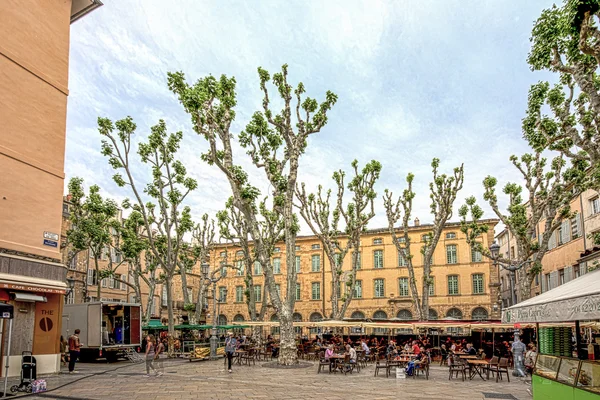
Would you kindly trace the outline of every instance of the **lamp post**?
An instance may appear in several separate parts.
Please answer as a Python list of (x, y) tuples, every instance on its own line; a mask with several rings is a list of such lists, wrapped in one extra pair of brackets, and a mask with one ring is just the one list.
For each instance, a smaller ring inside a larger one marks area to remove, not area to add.
[(210, 265), (204, 261), (201, 266), (201, 270), (203, 278), (207, 283), (213, 285), (212, 291), (213, 297), (213, 320), (211, 332), (210, 343), (210, 359), (216, 359), (217, 357), (216, 353), (218, 348), (217, 327), (217, 307), (216, 286), (217, 282), (226, 276), (227, 272), (226, 267), (221, 267), (219, 278), (211, 276), (215, 274), (210, 274)]
[(65, 303), (68, 304), (67, 302), (70, 295), (73, 293), (75, 285), (75, 280), (72, 278), (66, 278), (68, 289), (65, 294)]

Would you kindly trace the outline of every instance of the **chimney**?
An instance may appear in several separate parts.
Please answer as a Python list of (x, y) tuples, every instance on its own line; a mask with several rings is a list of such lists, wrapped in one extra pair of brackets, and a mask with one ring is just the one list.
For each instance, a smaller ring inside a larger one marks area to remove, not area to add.
[(69, 192), (69, 194), (67, 194), (66, 199), (67, 201), (71, 201), (72, 200), (72, 196)]
[(414, 226), (420, 226), (420, 222), (418, 218), (419, 217), (415, 218), (414, 222)]

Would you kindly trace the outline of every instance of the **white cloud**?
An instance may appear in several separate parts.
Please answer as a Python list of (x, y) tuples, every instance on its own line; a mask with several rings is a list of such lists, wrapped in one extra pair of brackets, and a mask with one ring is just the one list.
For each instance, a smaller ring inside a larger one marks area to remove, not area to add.
[[(341, 168), (348, 171), (353, 158), (363, 164), (374, 158), (382, 162), (383, 170), (377, 189), (381, 195), (386, 187), (400, 195), (409, 171), (416, 173), (414, 214), (424, 222), (430, 221), (428, 187), (431, 176), (430, 159), (441, 158), (441, 172), (451, 172), (453, 167), (465, 163), (465, 185), (457, 200), (458, 207), (468, 195), (476, 195), (483, 205), (481, 180), (488, 174), (496, 175), (501, 183), (519, 178), (507, 157), (527, 151), (519, 130), (529, 85), (541, 77), (529, 71), (525, 62), (532, 21), (549, 2), (513, 3), (409, 1), (251, 2), (178, 2), (177, 8), (164, 1), (130, 1), (106, 0), (104, 6), (72, 26), (66, 176), (82, 175), (89, 183), (99, 183), (107, 195), (122, 199), (126, 194), (111, 181), (112, 172), (99, 152), (100, 143), (95, 120), (100, 115), (115, 119), (131, 115), (138, 125), (138, 136), (144, 136), (159, 119), (165, 119), (170, 131), (183, 130), (184, 139), (179, 156), (200, 186), (189, 199), (195, 217), (221, 209), (231, 190), (220, 172), (199, 160), (207, 143), (192, 130), (190, 120), (166, 86), (166, 72), (183, 69), (190, 83), (208, 74), (236, 76), (238, 103), (235, 133), (243, 129), (253, 112), (260, 109), (262, 98), (255, 69), (260, 65), (274, 72), (283, 62), (290, 65), (290, 83), (304, 82), (310, 96), (322, 100), (326, 89), (339, 94), (339, 101), (329, 115), (329, 125), (312, 138), (301, 163), (300, 179), (313, 189), (319, 184), (332, 187), (331, 172)], [(236, 162), (248, 169), (253, 183), (265, 193), (269, 190), (263, 172), (252, 167), (243, 149), (235, 147)], [(381, 197), (371, 227), (386, 226)], [(138, 167), (134, 174), (141, 180), (148, 178), (147, 169)], [(486, 217), (493, 217), (486, 206)]]

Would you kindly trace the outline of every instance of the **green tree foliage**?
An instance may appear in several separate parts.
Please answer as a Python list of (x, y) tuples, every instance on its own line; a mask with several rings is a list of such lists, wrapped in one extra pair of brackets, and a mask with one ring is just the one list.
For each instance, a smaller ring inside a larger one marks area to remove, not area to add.
[[(600, 59), (600, 32), (597, 25), (600, 8), (600, 3), (596, 0), (566, 0), (562, 7), (555, 7), (544, 10), (533, 27), (531, 41), (532, 45), (528, 60), (533, 70), (547, 70), (559, 74), (558, 84), (552, 85), (548, 82), (540, 82), (532, 86), (529, 92), (527, 113), (523, 121), (524, 136), (536, 151), (542, 151), (546, 149), (558, 151), (570, 160), (572, 164), (567, 172), (577, 177), (578, 183), (600, 189), (600, 134), (599, 130), (600, 96), (600, 79), (597, 72)], [(588, 170), (586, 174), (581, 173)]]
[(152, 173), (151, 179), (144, 184), (136, 180), (132, 173), (133, 159), (131, 149), (136, 126), (130, 116), (113, 123), (109, 118), (98, 118), (99, 131), (102, 137), (102, 153), (116, 172), (112, 178), (121, 187), (126, 187), (133, 193), (133, 201), (127, 198), (123, 203), (123, 207), (138, 212), (144, 223), (144, 235), (147, 239), (148, 248), (154, 261), (162, 269), (166, 289), (169, 333), (174, 335), (174, 320), (172, 294), (172, 278), (178, 271), (180, 256), (184, 250), (184, 236), (194, 228), (189, 207), (184, 205), (185, 198), (197, 187), (197, 181), (188, 176), (185, 166), (176, 158), (182, 139), (182, 132), (168, 133), (164, 120), (151, 128), (151, 132), (146, 139), (139, 142), (137, 154), (141, 163), (150, 166)]
[[(356, 279), (356, 274), (360, 261), (360, 239), (370, 220), (375, 216), (374, 201), (377, 195), (374, 186), (380, 175), (382, 165), (377, 161), (373, 160), (360, 170), (358, 166), (358, 160), (353, 160), (352, 165), (354, 175), (351, 181), (346, 185), (345, 180), (346, 173), (341, 170), (334, 172), (333, 178), (337, 186), (337, 199), (331, 200), (331, 189), (323, 195), (322, 185), (318, 186), (317, 194), (311, 193), (307, 194), (304, 183), (296, 187), (296, 196), (299, 202), (297, 206), (301, 215), (312, 231), (320, 240), (331, 267), (332, 288), (343, 287), (343, 290), (331, 290), (332, 319), (339, 320), (343, 319), (345, 313), (353, 298)], [(350, 271), (343, 272), (343, 261), (352, 248), (352, 266)], [(344, 206), (344, 197), (346, 188), (350, 191), (351, 200)], [(340, 218), (346, 227), (343, 231), (339, 228)], [(340, 242), (340, 238), (346, 239), (344, 246)]]
[(101, 288), (100, 281), (105, 275), (100, 271), (98, 262), (103, 253), (107, 253), (113, 244), (113, 234), (110, 230), (116, 232), (121, 228), (117, 219), (119, 211), (117, 203), (111, 199), (104, 199), (100, 194), (100, 188), (96, 185), (90, 186), (87, 196), (83, 186), (84, 182), (82, 178), (74, 177), (69, 181), (68, 188), (70, 196), (70, 219), (71, 227), (67, 231), (67, 241), (69, 248), (69, 261), (76, 253), (88, 250), (94, 259), (95, 270), (97, 279), (97, 298), (101, 298)]
[[(293, 199), (298, 173), (299, 159), (306, 149), (309, 135), (319, 132), (327, 123), (328, 113), (337, 100), (337, 96), (330, 92), (326, 92), (326, 99), (321, 104), (309, 97), (303, 98), (305, 87), (301, 82), (294, 88), (288, 82), (288, 66), (284, 65), (281, 72), (272, 75), (267, 71), (258, 67), (260, 88), (263, 93), (262, 110), (255, 112), (246, 127), (237, 137), (240, 145), (245, 149), (255, 167), (263, 170), (272, 189), (267, 201), (259, 201), (260, 191), (249, 181), (247, 172), (236, 161), (232, 151), (234, 135), (230, 129), (236, 115), (235, 108), (237, 103), (235, 78), (223, 75), (218, 79), (212, 76), (202, 78), (192, 85), (186, 83), (183, 72), (169, 73), (168, 78), (169, 87), (178, 97), (184, 108), (190, 115), (195, 131), (208, 141), (208, 150), (200, 157), (210, 165), (215, 165), (225, 176), (232, 190), (233, 206), (241, 212), (248, 225), (249, 232), (254, 244), (254, 250), (261, 264), (266, 266), (265, 274), (270, 297), (277, 310), (281, 325), (281, 343), (279, 363), (289, 365), (297, 362), (295, 339), (292, 320), (296, 282), (295, 261), (295, 240), (298, 229), (297, 217), (293, 212)], [(267, 212), (280, 214), (283, 219), (286, 244), (286, 292), (282, 299), (277, 292), (269, 259), (268, 245), (263, 242), (258, 224)], [(268, 88), (268, 82), (273, 82), (283, 108), (278, 112), (273, 111)]]
[[(411, 242), (409, 234), (409, 226), (415, 194), (412, 190), (413, 174), (409, 173), (406, 178), (407, 187), (395, 202), (392, 192), (386, 189), (384, 197), (384, 204), (388, 221), (388, 228), (398, 253), (399, 263), (401, 258), (409, 274), (409, 285), (414, 307), (420, 320), (425, 321), (429, 319), (429, 287), (434, 283), (431, 274), (431, 267), (434, 252), (446, 223), (453, 216), (453, 205), (458, 193), (462, 188), (464, 179), (464, 172), (463, 165), (454, 169), (453, 175), (439, 174), (439, 159), (433, 158), (431, 165), (434, 178), (430, 184), (431, 213), (434, 217), (432, 230), (428, 234), (423, 235), (424, 241), (421, 251), (423, 258), (423, 274), (420, 296), (415, 276), (413, 262), (414, 256), (411, 249)], [(401, 232), (395, 226), (402, 219)]]
[[(548, 249), (548, 244), (552, 236), (561, 225), (563, 220), (572, 218), (573, 214), (570, 209), (570, 200), (580, 193), (580, 189), (569, 180), (570, 175), (564, 173), (565, 165), (563, 157), (559, 156), (553, 159), (548, 169), (546, 160), (539, 151), (534, 154), (526, 154), (519, 158), (511, 156), (510, 160), (522, 176), (523, 184), (507, 183), (502, 191), (508, 198), (507, 213), (500, 211), (496, 190), (497, 179), (491, 176), (486, 177), (483, 182), (484, 190), (484, 197), (516, 242), (516, 253), (514, 259), (498, 258), (508, 271), (520, 271), (520, 300), (529, 298), (531, 294), (531, 286), (536, 274), (541, 272), (541, 262)], [(483, 246), (479, 238), (489, 228), (484, 224), (480, 224), (479, 220), (483, 215), (482, 209), (477, 205), (474, 197), (469, 197), (459, 211), (461, 219), (461, 230), (466, 234), (468, 243), (475, 249), (487, 257), (492, 257), (489, 250)]]

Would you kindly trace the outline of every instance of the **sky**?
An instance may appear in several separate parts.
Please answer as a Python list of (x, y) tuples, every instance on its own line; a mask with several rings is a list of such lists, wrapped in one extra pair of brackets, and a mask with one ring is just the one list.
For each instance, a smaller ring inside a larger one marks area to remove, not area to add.
[[(284, 63), (289, 65), (288, 81), (294, 85), (303, 81), (308, 95), (322, 101), (327, 90), (338, 94), (338, 102), (330, 112), (328, 123), (319, 134), (311, 135), (306, 153), (300, 161), (299, 178), (313, 192), (319, 184), (333, 188), (332, 172), (341, 169), (348, 171), (354, 158), (362, 165), (374, 159), (383, 163), (381, 177), (377, 184), (376, 214), (368, 228), (386, 227), (387, 223), (382, 197), (386, 188), (399, 195), (405, 187), (405, 178), (408, 172), (415, 173), (413, 215), (423, 223), (431, 222), (429, 191), (432, 158), (440, 158), (440, 172), (449, 173), (464, 162), (465, 181), (455, 203), (455, 210), (470, 196), (475, 196), (485, 211), (484, 219), (496, 217), (484, 201), (482, 181), (488, 174), (497, 177), (500, 185), (521, 180), (516, 169), (510, 163), (509, 156), (530, 151), (522, 137), (521, 122), (525, 112), (529, 86), (541, 80), (553, 80), (550, 74), (531, 71), (526, 61), (531, 27), (543, 9), (553, 6), (551, 1), (277, 1), (168, 1), (103, 0), (105, 5), (71, 25), (71, 37), (66, 156), (66, 182), (75, 175), (84, 178), (86, 185), (98, 184), (104, 194), (120, 202), (132, 193), (115, 185), (106, 159), (101, 154), (97, 120), (99, 116), (117, 120), (131, 115), (137, 125), (137, 142), (162, 118), (171, 132), (183, 131), (183, 142), (178, 156), (199, 184), (187, 201), (196, 220), (204, 213), (212, 215), (223, 208), (231, 190), (220, 171), (202, 162), (199, 155), (207, 149), (206, 141), (193, 131), (191, 120), (167, 86), (167, 71), (183, 71), (190, 83), (208, 75), (236, 77), (238, 102), (233, 132), (241, 132), (254, 112), (261, 109), (262, 96), (256, 68), (260, 66), (275, 74)], [(236, 162), (248, 169), (253, 183), (265, 193), (269, 190), (264, 173), (253, 168), (243, 150), (235, 148)], [(133, 173), (140, 188), (151, 178), (147, 168), (138, 162)], [(504, 210), (507, 202), (501, 195), (500, 204)], [(455, 211), (452, 222), (460, 219)], [(303, 226), (301, 234), (311, 233)], [(277, 93), (271, 85), (272, 98)]]

